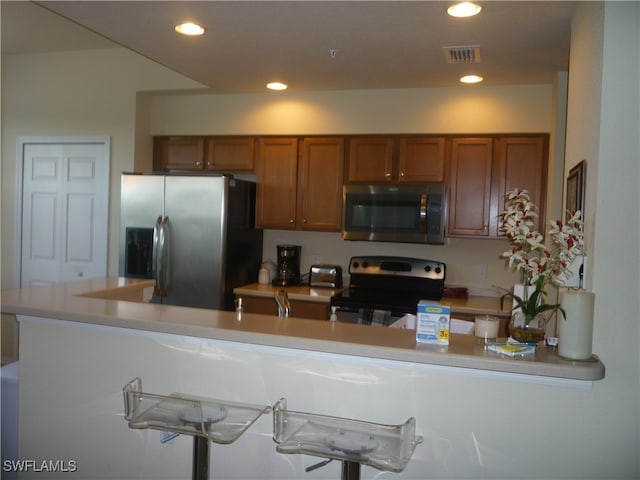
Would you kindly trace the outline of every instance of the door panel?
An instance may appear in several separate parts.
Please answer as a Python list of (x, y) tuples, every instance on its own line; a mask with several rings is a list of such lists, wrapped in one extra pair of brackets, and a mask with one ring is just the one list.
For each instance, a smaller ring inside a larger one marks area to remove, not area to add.
[(106, 275), (106, 259), (102, 259), (107, 249), (107, 227), (108, 211), (105, 200), (108, 196), (108, 178), (109, 170), (103, 158), (104, 146), (96, 144), (72, 145), (63, 145), (64, 164), (63, 171), (66, 175), (63, 182), (65, 209), (63, 215), (66, 227), (62, 233), (65, 252), (62, 263), (61, 276), (62, 281), (84, 278), (92, 278)]
[(24, 142), (22, 150), (22, 211), (20, 277), (21, 286), (50, 283), (103, 276), (107, 275), (107, 238), (108, 216), (109, 160), (105, 143), (34, 143)]
[(91, 263), (94, 259), (93, 244), (95, 240), (94, 232), (92, 227), (95, 217), (95, 212), (94, 197), (87, 195), (69, 195), (67, 199), (68, 204), (67, 227), (65, 231), (67, 240), (65, 260), (69, 263), (73, 262), (78, 263)]
[(56, 282), (60, 281), (61, 214), (62, 152), (61, 146), (27, 145), (24, 151), (23, 175), (24, 179), (23, 194), (21, 285), (25, 287)]
[(340, 231), (342, 226), (342, 189), (344, 173), (344, 140), (339, 137), (330, 137), (328, 138), (308, 138), (303, 140), (301, 144), (301, 157), (299, 165), (299, 174), (297, 194), (297, 205), (298, 209), (297, 222), (297, 228), (309, 230)]
[(452, 145), (450, 194), (449, 235), (453, 235), (489, 236), (489, 217), (491, 193), (492, 138), (463, 139), (453, 139)]

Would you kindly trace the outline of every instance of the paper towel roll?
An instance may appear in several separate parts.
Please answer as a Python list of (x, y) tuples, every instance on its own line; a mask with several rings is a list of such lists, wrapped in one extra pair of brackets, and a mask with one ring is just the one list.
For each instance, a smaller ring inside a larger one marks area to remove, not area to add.
[(559, 339), (558, 348), (558, 354), (562, 357), (574, 360), (586, 360), (592, 358), (593, 317), (595, 296), (592, 292), (582, 291), (567, 290), (560, 293), (560, 303), (566, 314), (566, 318), (562, 318), (562, 314), (558, 314), (558, 335)]

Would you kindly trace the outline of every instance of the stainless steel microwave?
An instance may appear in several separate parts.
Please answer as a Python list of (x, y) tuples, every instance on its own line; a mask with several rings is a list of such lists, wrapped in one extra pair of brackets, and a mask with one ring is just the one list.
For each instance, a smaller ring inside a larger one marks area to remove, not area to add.
[(343, 231), (342, 238), (346, 240), (359, 240), (435, 244), (443, 244), (445, 236), (446, 206), (446, 187), (442, 184), (431, 183), (418, 185), (395, 185), (383, 184), (361, 185), (344, 185), (343, 190)]

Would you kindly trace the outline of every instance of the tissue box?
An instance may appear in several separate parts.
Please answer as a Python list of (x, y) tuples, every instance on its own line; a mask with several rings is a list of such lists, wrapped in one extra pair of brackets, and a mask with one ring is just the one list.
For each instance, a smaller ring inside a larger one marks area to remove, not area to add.
[(431, 301), (421, 300), (418, 304), (417, 310), (416, 337), (416, 342), (444, 345), (449, 345), (450, 329), (450, 320), (451, 312), (450, 307)]

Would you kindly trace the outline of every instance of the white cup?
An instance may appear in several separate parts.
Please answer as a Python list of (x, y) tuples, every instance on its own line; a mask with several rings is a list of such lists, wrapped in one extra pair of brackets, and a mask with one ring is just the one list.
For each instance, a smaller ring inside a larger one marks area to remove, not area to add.
[(266, 268), (260, 268), (259, 271), (258, 280), (259, 284), (261, 284), (265, 285), (270, 283), (270, 274), (268, 269)]
[(499, 329), (499, 317), (488, 315), (476, 315), (475, 319), (474, 334), (476, 338), (476, 342), (484, 344), (494, 342), (497, 340)]

